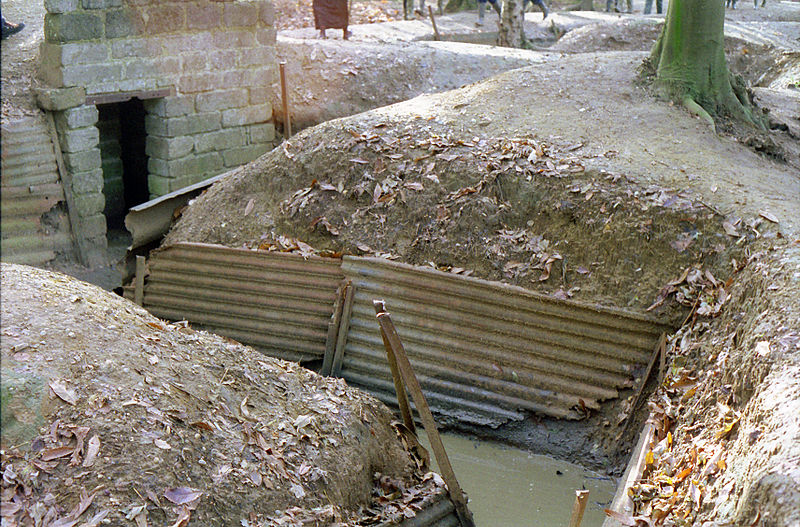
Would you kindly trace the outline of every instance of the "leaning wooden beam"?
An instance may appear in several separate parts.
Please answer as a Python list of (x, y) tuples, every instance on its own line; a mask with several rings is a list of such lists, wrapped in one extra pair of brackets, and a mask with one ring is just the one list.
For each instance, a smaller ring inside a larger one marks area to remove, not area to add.
[[(416, 427), (411, 412), (409, 401), (401, 375), (399, 371), (395, 354), (383, 328), (381, 328), (381, 334), (394, 383), (400, 410), (404, 424), (411, 432), (417, 435)], [(383, 301), (374, 301), (375, 308), (378, 313), (385, 312), (385, 305)]]
[(589, 494), (589, 490), (576, 490), (575, 492), (576, 496), (571, 515), (569, 527), (580, 527), (583, 517), (588, 499)]
[(339, 286), (336, 293), (336, 298), (334, 303), (332, 316), (328, 326), (328, 331), (326, 339), (326, 347), (320, 374), (326, 376), (331, 375), (339, 329), (341, 322), (345, 291), (349, 281), (345, 278)]
[(342, 368), (347, 337), (354, 299), (355, 287), (350, 280), (345, 287), (344, 298), (340, 322), (331, 370), (331, 376), (339, 377)]
[(462, 527), (474, 527), (474, 522), (471, 514), (467, 506), (467, 500), (456, 478), (435, 423), (434, 419), (401, 341), (389, 316), (382, 301), (374, 301), (378, 322), (397, 360), (397, 365), (403, 381), (411, 394), (426, 432), (443, 478), (447, 486), (459, 520)]
[(665, 362), (666, 348), (666, 334), (662, 333), (653, 351), (651, 359), (643, 376), (640, 382), (627, 416), (625, 421), (625, 425), (622, 430), (617, 436), (616, 440), (618, 441), (623, 438), (633, 420), (633, 416), (637, 409), (646, 384), (651, 376), (654, 366), (658, 360), (661, 370), (659, 374), (659, 381), (664, 374), (663, 370)]

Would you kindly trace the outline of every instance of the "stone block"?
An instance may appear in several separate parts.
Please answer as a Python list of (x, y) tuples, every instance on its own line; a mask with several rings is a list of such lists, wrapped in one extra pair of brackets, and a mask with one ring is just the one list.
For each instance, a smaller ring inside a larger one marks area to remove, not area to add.
[(88, 150), (98, 145), (99, 141), (99, 130), (93, 126), (82, 128), (65, 130), (58, 133), (62, 151), (73, 153)]
[(273, 123), (252, 125), (248, 127), (249, 135), (249, 144), (272, 143), (275, 139), (275, 128)]
[(187, 13), (187, 29), (211, 29), (221, 26), (222, 15), (221, 17), (222, 8), (219, 4), (212, 2), (204, 5), (192, 6)]
[(254, 47), (256, 44), (256, 37), (252, 31), (240, 30), (227, 30), (213, 33), (213, 42), (215, 47), (219, 49), (228, 49), (235, 48)]
[(155, 89), (155, 81), (150, 82), (149, 84), (148, 79), (131, 79), (127, 80), (124, 80), (117, 83), (117, 90), (122, 92), (131, 91), (144, 91), (152, 89)]
[[(249, 93), (249, 97), (248, 99), (250, 105), (258, 105), (268, 103), (272, 100), (272, 90), (267, 87), (252, 87), (248, 89)], [(266, 83), (268, 85), (272, 83)]]
[(45, 10), (49, 13), (59, 14), (62, 13), (68, 13), (77, 10), (79, 6), (79, 0), (44, 0), (44, 4)]
[(220, 151), (245, 145), (247, 138), (244, 128), (231, 128), (194, 136), (195, 140), (195, 151), (199, 153), (214, 151)]
[(151, 114), (163, 117), (175, 117), (194, 113), (195, 109), (195, 96), (173, 96), (157, 99), (151, 99), (143, 101), (144, 106), (147, 112)]
[(49, 13), (45, 15), (45, 22), (44, 29), (46, 42), (65, 42), (89, 40), (93, 40), (103, 38), (104, 34), (104, 22), (102, 17), (98, 14), (83, 12), (70, 12), (66, 13)]
[(261, 28), (256, 31), (256, 39), (259, 45), (273, 46), (275, 45), (277, 32), (275, 28)]
[(82, 87), (73, 87), (69, 88), (61, 88), (57, 89), (49, 88), (38, 88), (34, 89), (35, 97), (38, 104), (42, 109), (50, 111), (62, 111), (71, 108), (83, 105), (86, 99), (86, 90)]
[(254, 160), (272, 149), (272, 144), (259, 144), (257, 145), (252, 145), (235, 148), (223, 151), (222, 154), (224, 166), (228, 168), (239, 166)]
[(104, 94), (119, 91), (119, 81), (109, 81), (107, 82), (99, 82), (94, 84), (90, 84), (86, 86), (86, 91), (87, 95)]
[(223, 167), (223, 163), (222, 156), (217, 152), (210, 152), (204, 154), (187, 156), (180, 159), (167, 161), (154, 158), (148, 159), (148, 169), (151, 173), (171, 178), (183, 177), (189, 175), (205, 175), (218, 173)]
[(275, 15), (274, 7), (272, 2), (262, 2), (259, 8), (259, 23), (264, 26), (271, 27), (274, 25), (274, 21)]
[(58, 44), (43, 42), (40, 47), (40, 64), (45, 68), (84, 64), (100, 63), (108, 60), (109, 54), (109, 49), (104, 43), (88, 42)]
[(105, 217), (101, 214), (93, 214), (95, 215), (85, 216), (80, 219), (81, 234), (87, 238), (93, 238), (99, 236), (104, 236), (106, 232), (106, 226)]
[(263, 86), (269, 81), (270, 77), (260, 70), (252, 69), (244, 69), (225, 72), (223, 74), (223, 85), (229, 87), (254, 87)]
[(122, 0), (82, 0), (82, 7), (85, 9), (104, 9), (118, 7), (122, 6)]
[(248, 27), (253, 26), (257, 19), (258, 15), (258, 11), (257, 6), (251, 3), (243, 2), (229, 3), (225, 3), (223, 17), (225, 26), (232, 27)]
[(218, 50), (214, 51), (208, 52), (208, 66), (210, 70), (224, 70), (229, 69), (232, 64), (236, 64), (238, 62), (240, 51), (238, 50)]
[(199, 52), (197, 53), (189, 53), (181, 55), (181, 70), (185, 73), (189, 74), (195, 72), (202, 72), (208, 70), (208, 58), (206, 52)]
[(245, 125), (265, 122), (271, 118), (271, 104), (264, 104), (260, 105), (250, 106), (243, 108), (239, 108), (222, 111), (222, 123), (223, 127), (241, 126)]
[(241, 67), (262, 66), (272, 66), (276, 60), (274, 49), (267, 46), (259, 46), (261, 47), (243, 49), (240, 57), (239, 64)]
[[(83, 254), (82, 261), (83, 265), (91, 268), (110, 265), (106, 254), (107, 250), (107, 239), (104, 232), (102, 236), (80, 239), (78, 242), (82, 249)], [(105, 225), (105, 216), (101, 216), (104, 227)]]
[(180, 4), (170, 4), (153, 6), (147, 9), (147, 20), (145, 26), (146, 34), (152, 35), (177, 32), (183, 30), (186, 25), (186, 9), (184, 5)]
[(234, 108), (240, 108), (248, 105), (248, 92), (244, 89), (235, 89), (231, 90), (224, 90), (198, 94), (196, 101), (196, 107), (199, 112), (224, 110)]
[(181, 76), (178, 80), (177, 88), (182, 93), (193, 93), (211, 91), (221, 86), (226, 86), (223, 82), (223, 75), (219, 73), (193, 73), (195, 74)]
[(90, 65), (85, 65), (65, 66), (62, 68), (63, 82), (65, 86), (70, 86), (83, 85), (83, 86), (104, 84), (117, 82), (123, 79), (122, 64), (92, 64)]
[(144, 22), (139, 13), (131, 9), (126, 8), (110, 10), (105, 13), (105, 26), (106, 38), (113, 39), (139, 35), (144, 33)]
[(157, 62), (156, 60), (147, 58), (149, 59), (134, 59), (127, 62), (125, 68), (125, 79), (140, 79), (144, 77), (151, 77), (158, 74), (156, 66)]
[(73, 199), (74, 205), (78, 215), (80, 218), (90, 217), (99, 213), (102, 213), (105, 206), (105, 195), (101, 192), (94, 192), (96, 193), (82, 194), (74, 194)]
[(159, 158), (165, 160), (177, 159), (190, 154), (194, 147), (194, 138), (185, 136), (175, 137), (160, 137), (152, 135), (148, 135), (146, 142), (146, 154), (151, 157)]
[(161, 54), (161, 48), (158, 39), (151, 39), (128, 38), (124, 39), (111, 41), (111, 57), (115, 59), (124, 58), (132, 58), (137, 57), (141, 58), (157, 56)]
[(59, 130), (83, 128), (94, 125), (98, 122), (99, 114), (97, 107), (93, 105), (83, 105), (55, 113), (54, 117)]
[(221, 126), (221, 114), (217, 112), (194, 114), (182, 117), (162, 118), (150, 115), (146, 116), (145, 121), (145, 127), (148, 134), (164, 137), (174, 137), (218, 130)]
[(104, 172), (100, 169), (90, 171), (73, 173), (71, 174), (72, 182), (72, 189), (75, 194), (88, 194), (102, 192), (104, 187)]
[(170, 178), (152, 173), (148, 175), (148, 187), (151, 200), (152, 199), (166, 194), (170, 192)]
[(65, 152), (63, 156), (67, 170), (71, 173), (75, 173), (95, 170), (101, 168), (101, 154), (99, 148), (93, 148), (93, 149), (75, 153)]

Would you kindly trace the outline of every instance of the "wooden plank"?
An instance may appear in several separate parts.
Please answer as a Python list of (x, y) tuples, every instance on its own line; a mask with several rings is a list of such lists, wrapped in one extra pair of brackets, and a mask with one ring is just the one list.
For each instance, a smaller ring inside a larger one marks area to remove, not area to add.
[[(381, 335), (387, 355), (387, 358), (391, 371), (398, 403), (405, 426), (409, 430), (415, 435), (417, 434), (416, 427), (411, 413), (411, 409), (401, 375), (398, 368), (397, 360), (387, 336), (383, 328), (381, 326)], [(385, 312), (385, 305), (383, 301), (375, 301), (375, 307), (377, 312)]]
[(339, 378), (341, 371), (347, 338), (354, 299), (355, 287), (349, 280), (345, 290), (344, 301), (340, 327), (338, 332), (336, 346), (332, 364), (331, 375)]
[(378, 321), (397, 360), (398, 368), (404, 383), (408, 387), (426, 432), (433, 451), (452, 500), (462, 527), (474, 527), (474, 521), (468, 508), (466, 497), (457, 480), (451, 464), (447, 455), (430, 409), (405, 351), (388, 313), (380, 310), (383, 304), (379, 302), (375, 304)]
[(55, 154), (58, 171), (63, 186), (65, 199), (70, 223), (70, 227), (74, 244), (77, 248), (80, 261), (85, 265), (89, 265), (88, 258), (85, 248), (81, 242), (81, 236), (79, 224), (79, 220), (72, 193), (72, 184), (71, 175), (66, 168), (63, 157), (52, 112), (44, 112), (45, 114), (53, 148)]
[(87, 95), (86, 100), (86, 105), (98, 105), (125, 102), (135, 98), (143, 100), (161, 98), (174, 95), (174, 88), (165, 88), (156, 90), (143, 90)]
[(341, 323), (345, 292), (350, 280), (344, 279), (338, 287), (334, 304), (332, 317), (328, 327), (328, 333), (326, 339), (326, 347), (322, 365), (320, 370), (320, 374), (326, 376), (331, 375), (334, 355), (336, 350), (336, 344), (338, 340), (338, 334)]

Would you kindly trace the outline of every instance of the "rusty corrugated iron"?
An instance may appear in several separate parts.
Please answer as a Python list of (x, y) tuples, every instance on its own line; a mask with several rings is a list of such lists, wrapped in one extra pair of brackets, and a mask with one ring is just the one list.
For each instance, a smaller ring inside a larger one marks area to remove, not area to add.
[(600, 401), (618, 396), (618, 388), (632, 386), (634, 371), (647, 362), (654, 342), (665, 327), (654, 319), (614, 309), (590, 306), (537, 294), (518, 287), (411, 266), (377, 258), (345, 257), (342, 266), (345, 276), (353, 282), (356, 292), (344, 353), (342, 376), (385, 400), (392, 400), (392, 382), (371, 300), (384, 299), (432, 407), (439, 412), (486, 425), (520, 417), (524, 410), (562, 418), (580, 419), (586, 408), (598, 408)]
[[(294, 254), (236, 249), (206, 244), (180, 243), (154, 252), (148, 262), (149, 272), (144, 289), (143, 306), (159, 317), (174, 320), (187, 320), (204, 328), (235, 339), (263, 350), (272, 356), (299, 361), (323, 359), (326, 349), (326, 339), (338, 287), (343, 278), (339, 259), (301, 256)], [(132, 295), (132, 290), (128, 289), (125, 296)]]
[(2, 160), (0, 173), (2, 202), (0, 206), (2, 217), (2, 260), (8, 262), (32, 264), (41, 264), (53, 259), (57, 252), (69, 250), (72, 245), (69, 221), (64, 203), (65, 195), (59, 176), (56, 153), (46, 121), (41, 113), (14, 120), (2, 124)]

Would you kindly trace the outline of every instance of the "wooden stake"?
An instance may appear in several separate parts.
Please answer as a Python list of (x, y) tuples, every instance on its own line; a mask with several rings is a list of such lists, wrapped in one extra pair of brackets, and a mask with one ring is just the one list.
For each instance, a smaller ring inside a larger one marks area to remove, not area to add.
[(288, 93), (285, 69), (286, 62), (282, 60), (279, 64), (281, 88), (281, 92), (284, 118), (284, 134), (286, 140), (292, 135), (291, 120), (289, 109)]
[(340, 326), (338, 331), (336, 345), (331, 368), (331, 376), (339, 377), (343, 363), (344, 351), (346, 345), (347, 337), (354, 299), (354, 294), (355, 286), (349, 281), (345, 288), (344, 299), (342, 310), (342, 315), (340, 321)]
[(145, 257), (140, 255), (136, 257), (135, 279), (134, 288), (134, 301), (138, 306), (143, 306), (143, 292), (145, 268)]
[(580, 527), (588, 499), (589, 494), (589, 490), (575, 490), (576, 497), (575, 502), (573, 507), (569, 525), (569, 527)]
[(384, 311), (385, 307), (381, 301), (374, 301), (378, 321), (388, 343), (395, 355), (399, 372), (413, 399), (427, 435), (443, 478), (446, 484), (457, 515), (462, 527), (474, 527), (474, 521), (468, 508), (466, 498), (456, 478), (435, 423), (434, 419), (412, 367), (410, 362), (388, 313)]
[(429, 16), (431, 20), (434, 32), (434, 40), (439, 42), (440, 38), (440, 37), (434, 16), (432, 7), (431, 6), (427, 6), (429, 14)]
[[(381, 333), (394, 383), (400, 410), (404, 424), (414, 435), (418, 434), (414, 423), (408, 398), (402, 378), (398, 368), (396, 357), (388, 340), (385, 331), (381, 327)], [(385, 312), (385, 305), (383, 301), (374, 301), (377, 312)]]
[(349, 281), (345, 278), (337, 289), (336, 298), (334, 303), (332, 316), (328, 326), (328, 331), (326, 339), (326, 347), (322, 365), (319, 373), (324, 376), (331, 376), (333, 360), (338, 339), (338, 333), (341, 323), (345, 291)]

